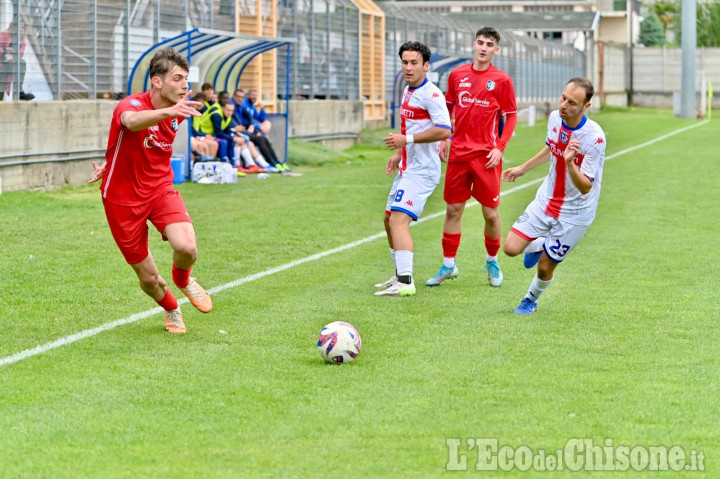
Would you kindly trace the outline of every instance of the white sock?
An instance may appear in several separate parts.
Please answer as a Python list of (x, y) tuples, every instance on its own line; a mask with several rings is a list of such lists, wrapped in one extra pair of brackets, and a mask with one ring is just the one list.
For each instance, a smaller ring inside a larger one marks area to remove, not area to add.
[(497, 261), (497, 255), (494, 256), (486, 255), (486, 262)]
[(448, 268), (454, 268), (455, 266), (455, 259), (453, 256), (452, 258), (444, 257), (443, 261), (443, 265)]
[(396, 250), (395, 253), (395, 260), (397, 272), (397, 276), (403, 276), (408, 275), (412, 276), (413, 270), (413, 252), (405, 250)]
[(554, 278), (548, 281), (544, 281), (540, 280), (536, 274), (531, 284), (526, 297), (530, 299), (535, 303), (543, 293), (551, 284)]
[(254, 165), (255, 165), (255, 163), (248, 148), (244, 148), (246, 149), (241, 150), (240, 154), (245, 164), (248, 168)]
[(534, 240), (525, 248), (524, 253), (532, 253), (536, 252), (541, 251), (543, 250), (543, 246), (545, 241), (545, 237), (539, 237)]
[(267, 168), (270, 166), (266, 161), (262, 155), (260, 155), (256, 158), (255, 159), (256, 164), (262, 168)]

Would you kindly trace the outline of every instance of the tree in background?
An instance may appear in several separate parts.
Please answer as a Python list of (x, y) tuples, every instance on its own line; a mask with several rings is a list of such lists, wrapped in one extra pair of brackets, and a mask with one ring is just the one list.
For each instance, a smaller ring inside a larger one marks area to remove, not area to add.
[(664, 45), (666, 42), (665, 33), (663, 25), (655, 14), (652, 13), (647, 15), (640, 25), (640, 29), (638, 38), (638, 42), (643, 45), (648, 47)]
[[(697, 46), (703, 47), (720, 47), (720, 3), (713, 1), (699, 1), (697, 4)], [(676, 44), (681, 45), (681, 4), (677, 3), (677, 12), (675, 16)]]
[(697, 26), (697, 46), (716, 47), (720, 46), (720, 3), (715, 2), (699, 1), (697, 8), (698, 21)]
[(680, 3), (676, 1), (658, 1), (651, 6), (652, 10), (663, 25), (665, 32), (673, 32), (676, 18), (680, 18), (678, 17), (680, 10)]

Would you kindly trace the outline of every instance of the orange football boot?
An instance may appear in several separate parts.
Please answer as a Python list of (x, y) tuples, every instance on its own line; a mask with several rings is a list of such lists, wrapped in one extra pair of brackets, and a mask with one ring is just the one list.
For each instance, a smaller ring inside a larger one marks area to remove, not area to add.
[(185, 288), (181, 288), (182, 291), (196, 309), (204, 313), (210, 312), (213, 307), (212, 300), (205, 290), (196, 282), (195, 278), (190, 278), (190, 282)]
[(176, 334), (182, 334), (186, 333), (186, 327), (183, 321), (182, 316), (181, 310), (179, 308), (171, 311), (165, 311), (164, 322), (165, 320), (165, 328), (168, 332)]

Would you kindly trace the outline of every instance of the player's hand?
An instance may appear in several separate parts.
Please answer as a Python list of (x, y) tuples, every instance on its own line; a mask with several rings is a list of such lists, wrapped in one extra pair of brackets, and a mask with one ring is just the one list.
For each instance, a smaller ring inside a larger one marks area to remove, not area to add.
[(92, 165), (95, 171), (94, 172), (93, 176), (88, 182), (88, 183), (92, 183), (102, 179), (106, 170), (107, 161), (100, 166), (97, 165), (95, 161), (94, 162), (93, 160)]
[(489, 152), (487, 156), (488, 160), (485, 166), (487, 169), (491, 169), (497, 166), (501, 162), (502, 158), (502, 153), (499, 149), (495, 148)]
[(501, 177), (503, 181), (510, 182), (514, 182), (519, 177), (524, 175), (525, 171), (519, 166), (517, 167), (513, 167), (506, 170), (502, 172)]
[(399, 149), (407, 145), (406, 139), (405, 135), (401, 134), (397, 134), (389, 133), (389, 136), (384, 138), (384, 142), (389, 149)]
[(569, 166), (573, 161), (579, 150), (580, 146), (579, 140), (575, 139), (571, 139), (566, 148), (564, 152), (564, 159)]
[(196, 108), (202, 106), (202, 103), (189, 99), (192, 93), (192, 90), (188, 90), (181, 100), (171, 107), (169, 109), (171, 117), (188, 117), (192, 116), (199, 117), (202, 115)]
[(398, 171), (401, 158), (401, 156), (397, 154), (394, 154), (389, 160), (386, 166), (386, 174), (388, 175), (392, 175), (396, 173)]
[(448, 161), (449, 154), (450, 148), (450, 141), (452, 140), (447, 139), (449, 140), (441, 140), (439, 143), (438, 148), (438, 152), (441, 162), (443, 162), (447, 163)]

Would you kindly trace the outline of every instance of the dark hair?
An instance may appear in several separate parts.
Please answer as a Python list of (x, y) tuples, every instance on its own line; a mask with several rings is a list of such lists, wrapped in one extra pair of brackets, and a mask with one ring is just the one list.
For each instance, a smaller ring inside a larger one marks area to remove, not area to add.
[(186, 58), (182, 56), (172, 48), (165, 48), (157, 51), (150, 62), (150, 66), (149, 77), (163, 77), (172, 70), (173, 67), (177, 65), (185, 71), (189, 72), (189, 65)]
[(417, 52), (421, 54), (423, 58), (423, 63), (429, 62), (431, 57), (431, 51), (425, 44), (418, 42), (406, 42), (401, 46), (399, 50), (400, 59), (405, 51), (412, 51)]
[(585, 99), (584, 103), (588, 103), (594, 95), (594, 87), (591, 81), (585, 78), (579, 77), (575, 77), (568, 81), (566, 85), (572, 83), (584, 89), (585, 91)]
[(233, 96), (238, 93), (243, 93), (244, 96), (244, 90), (239, 88), (234, 91)]
[(499, 32), (495, 29), (491, 27), (483, 27), (477, 31), (475, 36), (476, 40), (479, 36), (483, 36), (487, 38), (491, 38), (495, 40), (496, 44), (500, 44), (500, 36)]
[(195, 93), (193, 100), (205, 103), (204, 102), (208, 101), (208, 99), (206, 95), (202, 92), (199, 92)]
[(208, 89), (213, 89), (214, 92), (214, 88), (212, 84), (208, 82), (207, 82), (203, 84), (202, 83), (201, 90), (204, 91)]

